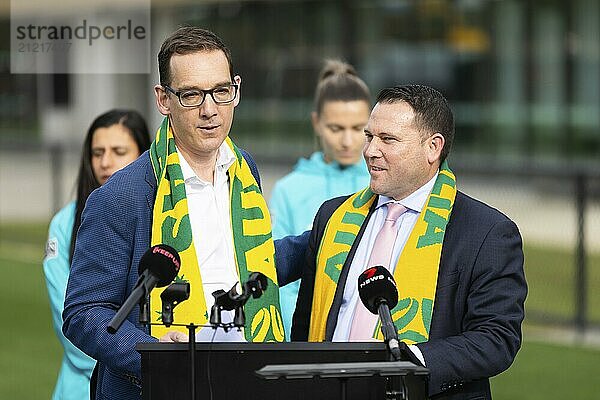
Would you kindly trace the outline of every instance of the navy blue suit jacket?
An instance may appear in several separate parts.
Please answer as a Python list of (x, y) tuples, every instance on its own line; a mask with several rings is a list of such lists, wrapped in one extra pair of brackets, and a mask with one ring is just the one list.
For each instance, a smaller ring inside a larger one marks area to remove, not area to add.
[[(455, 202), (444, 237), (429, 341), (418, 344), (430, 373), (429, 382), (429, 395), (434, 399), (491, 399), (488, 378), (502, 372), (510, 366), (521, 344), (521, 324), (524, 317), (524, 302), (527, 291), (523, 268), (523, 257), (521, 236), (515, 224), (500, 212), (458, 191)], [(315, 277), (315, 258), (327, 223), (332, 214), (347, 197), (342, 197), (327, 201), (322, 205), (315, 218), (307, 252), (307, 259), (293, 321), (292, 340), (307, 341)], [(335, 329), (345, 284), (356, 284), (356, 282), (346, 282), (349, 268), (367, 223), (368, 219), (363, 224), (343, 266), (336, 292), (326, 325), (326, 340), (331, 340)], [(367, 217), (372, 215), (373, 207)]]
[[(141, 257), (150, 246), (152, 213), (157, 187), (148, 152), (145, 152), (134, 162), (112, 176), (106, 183), (91, 194), (86, 204), (77, 238), (67, 290), (63, 315), (63, 332), (67, 338), (86, 353), (98, 361), (97, 399), (127, 400), (140, 398), (140, 356), (135, 349), (136, 343), (156, 341), (139, 322), (139, 307), (135, 308), (115, 335), (107, 333), (106, 326), (133, 289), (138, 278), (138, 264)], [(302, 257), (307, 242), (300, 237), (275, 241), (278, 278), (282, 285), (293, 279), (286, 273), (301, 264), (297, 256)], [(252, 158), (242, 150), (253, 174), (260, 186), (258, 170)]]

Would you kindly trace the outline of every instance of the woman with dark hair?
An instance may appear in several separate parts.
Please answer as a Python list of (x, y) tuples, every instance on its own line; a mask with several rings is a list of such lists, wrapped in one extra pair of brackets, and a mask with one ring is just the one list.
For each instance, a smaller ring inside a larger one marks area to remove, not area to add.
[(106, 182), (112, 174), (136, 159), (150, 146), (150, 138), (145, 121), (137, 112), (128, 110), (111, 110), (97, 117), (91, 124), (84, 142), (77, 181), (77, 197), (54, 216), (51, 222), (43, 267), (50, 300), (54, 329), (64, 349), (64, 357), (52, 400), (83, 399), (90, 398), (89, 383), (95, 361), (79, 350), (66, 339), (62, 332), (62, 314), (66, 289), (77, 231), (81, 222), (81, 215), (87, 199), (91, 192)]
[[(72, 258), (76, 236), (81, 220), (81, 215), (87, 199), (91, 192), (106, 182), (111, 175), (134, 160), (150, 147), (150, 139), (146, 123), (140, 114), (135, 111), (114, 109), (98, 116), (92, 123), (88, 131), (83, 147), (83, 151), (77, 179), (77, 197), (75, 203), (75, 218), (72, 231), (69, 255), (69, 261)], [(117, 142), (120, 146), (114, 146)]]
[[(311, 116), (313, 128), (321, 150), (313, 153), (309, 159), (300, 159), (292, 172), (284, 177), (275, 184), (270, 201), (269, 206), (273, 222), (272, 232), (274, 240), (289, 235), (298, 235), (312, 227), (312, 221), (321, 204), (326, 200), (339, 196), (353, 193), (369, 184), (369, 174), (361, 154), (365, 141), (364, 129), (370, 114), (370, 91), (351, 65), (340, 61), (328, 60), (321, 71), (315, 92), (314, 109)], [(286, 337), (289, 341), (292, 316), (294, 311), (300, 280), (280, 288), (280, 302)]]

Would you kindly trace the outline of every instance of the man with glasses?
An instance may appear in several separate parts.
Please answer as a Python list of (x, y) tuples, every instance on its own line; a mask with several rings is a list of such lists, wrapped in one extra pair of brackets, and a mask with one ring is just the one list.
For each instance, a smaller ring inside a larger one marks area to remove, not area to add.
[[(272, 242), (269, 214), (260, 190), (260, 180), (256, 166), (249, 154), (235, 146), (229, 137), (235, 107), (239, 104), (241, 77), (234, 74), (229, 50), (217, 36), (208, 31), (193, 27), (182, 27), (166, 39), (158, 55), (160, 83), (154, 87), (157, 108), (165, 118), (150, 149), (128, 167), (117, 173), (88, 199), (78, 234), (65, 303), (63, 332), (73, 343), (98, 361), (96, 399), (138, 399), (140, 395), (140, 355), (134, 350), (137, 343), (155, 341), (187, 341), (186, 327), (168, 329), (160, 325), (161, 309), (160, 289), (154, 289), (150, 296), (150, 322), (155, 323), (150, 330), (139, 322), (139, 309), (135, 309), (114, 336), (106, 331), (108, 323), (131, 292), (138, 278), (138, 265), (141, 257), (151, 245), (166, 244), (176, 249), (181, 257), (181, 267), (176, 280), (190, 282), (191, 298), (177, 306), (174, 323), (206, 325), (213, 298), (211, 294), (220, 289), (227, 291), (235, 285), (245, 281), (252, 272), (262, 272), (269, 280), (266, 292), (246, 306), (246, 327), (242, 330), (216, 330), (216, 341), (283, 341), (284, 335), (280, 314), (274, 250), (278, 247), (278, 263), (294, 264), (294, 255), (302, 257), (302, 242)], [(209, 326), (198, 331), (197, 340), (212, 340), (214, 331)], [(225, 313), (222, 318), (223, 323), (231, 322), (233, 315)]]

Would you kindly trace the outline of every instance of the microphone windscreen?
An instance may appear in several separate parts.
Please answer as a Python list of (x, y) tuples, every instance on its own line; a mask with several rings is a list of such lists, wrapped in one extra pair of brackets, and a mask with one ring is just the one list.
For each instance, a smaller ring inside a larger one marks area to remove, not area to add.
[(180, 257), (177, 251), (170, 246), (164, 244), (160, 244), (151, 247), (142, 257), (139, 263), (138, 272), (140, 275), (147, 269), (159, 280), (156, 286), (161, 287), (168, 285), (175, 279), (180, 267)]
[(378, 313), (378, 307), (382, 300), (386, 302), (391, 310), (398, 304), (398, 291), (393, 277), (387, 268), (380, 266), (375, 266), (367, 269), (360, 274), (358, 278), (358, 290), (361, 301), (370, 312), (376, 314)]

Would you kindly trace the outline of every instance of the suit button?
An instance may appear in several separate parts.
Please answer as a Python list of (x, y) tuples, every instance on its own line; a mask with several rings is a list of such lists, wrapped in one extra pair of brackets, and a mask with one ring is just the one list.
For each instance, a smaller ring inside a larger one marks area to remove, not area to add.
[(448, 389), (448, 385), (447, 383), (443, 383), (441, 386), (441, 390), (444, 391), (446, 391)]

